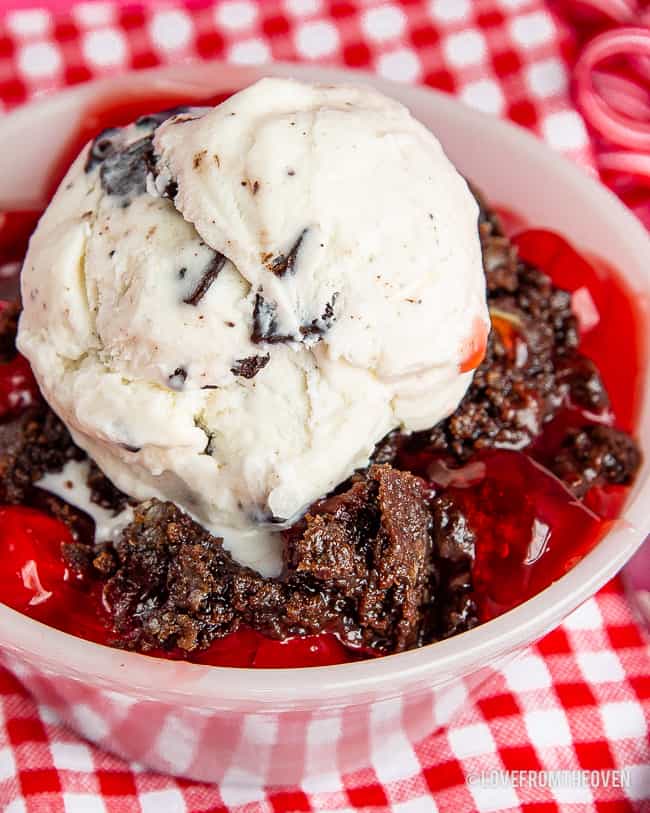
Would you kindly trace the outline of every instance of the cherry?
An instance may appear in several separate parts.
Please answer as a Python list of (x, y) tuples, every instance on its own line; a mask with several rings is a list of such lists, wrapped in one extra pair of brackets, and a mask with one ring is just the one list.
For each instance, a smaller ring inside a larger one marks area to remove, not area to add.
[(604, 520), (612, 521), (618, 517), (621, 513), (628, 496), (629, 488), (622, 485), (608, 484), (603, 486), (595, 486), (590, 489), (585, 496), (584, 502), (587, 507)]
[(607, 298), (607, 276), (589, 263), (562, 237), (548, 230), (532, 229), (516, 235), (513, 240), (522, 258), (536, 265), (548, 274), (555, 284), (573, 294), (572, 303), (582, 331), (585, 333), (607, 315), (609, 304)]
[(2, 563), (0, 570), (0, 597), (3, 603), (37, 620), (82, 638), (106, 644), (110, 637), (101, 600), (102, 585), (97, 583), (88, 588), (69, 571), (62, 558), (62, 544), (72, 541), (72, 535), (65, 524), (39, 511), (21, 506), (0, 506), (0, 555)]
[(4, 364), (0, 364), (0, 421), (15, 417), (38, 401), (40, 396), (38, 387), (28, 362), (24, 357), (17, 355), (14, 359)]
[(350, 650), (346, 649), (334, 635), (324, 633), (314, 636), (296, 637), (282, 641), (265, 638), (260, 641), (252, 665), (258, 668), (282, 668), (324, 666), (347, 662), (355, 659)]
[(268, 638), (247, 627), (241, 627), (235, 631), (215, 641), (204, 650), (188, 654), (177, 649), (171, 651), (155, 650), (147, 653), (152, 656), (175, 660), (186, 660), (198, 664), (225, 667), (254, 668), (288, 668), (332, 665), (357, 660), (356, 654), (342, 645), (335, 635), (326, 633), (312, 636), (298, 636), (280, 641)]
[(61, 544), (71, 541), (71, 535), (66, 525), (38, 511), (20, 506), (0, 507), (0, 549), (2, 557), (2, 567), (0, 571), (0, 580), (3, 602), (15, 609), (32, 614), (39, 615), (44, 604), (58, 599), (63, 585), (71, 577), (61, 557)]
[(252, 667), (260, 640), (262, 636), (248, 627), (240, 627), (239, 629), (220, 639), (216, 639), (208, 648), (200, 652), (194, 653), (189, 658), (192, 662), (207, 665), (237, 667)]
[(644, 354), (642, 350), (647, 344), (645, 323), (647, 319), (647, 302), (631, 289), (617, 272), (600, 259), (583, 257), (563, 238), (551, 231), (535, 229), (522, 232), (512, 238), (522, 258), (532, 263), (548, 274), (556, 285), (573, 293), (572, 304), (581, 325), (580, 351), (596, 362), (610, 398), (612, 409), (619, 427), (629, 432), (634, 430), (640, 404)]
[(189, 656), (192, 662), (208, 665), (263, 668), (286, 668), (330, 665), (355, 660), (354, 654), (343, 646), (334, 635), (325, 633), (313, 636), (295, 637), (281, 641), (268, 638), (246, 627), (242, 627), (224, 638), (216, 640), (206, 650)]
[(483, 621), (495, 617), (531, 597), (559, 578), (590, 550), (600, 537), (603, 527), (598, 517), (579, 502), (557, 478), (525, 454), (503, 450), (484, 454), (479, 458), (486, 468), (483, 479), (473, 486), (448, 489), (447, 493), (461, 506), (476, 536), (476, 557), (472, 575)]

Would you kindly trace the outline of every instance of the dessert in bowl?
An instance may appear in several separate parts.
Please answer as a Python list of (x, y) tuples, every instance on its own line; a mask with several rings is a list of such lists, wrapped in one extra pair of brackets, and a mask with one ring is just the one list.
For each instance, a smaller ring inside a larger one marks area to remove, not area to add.
[[(160, 659), (76, 642), (95, 663), (69, 656), (63, 669), (7, 644), (8, 660), (27, 662), (33, 689), (66, 711), (82, 677), (94, 703), (108, 704), (97, 658), (125, 664), (130, 674), (112, 686), (110, 719), (127, 706), (128, 738), (78, 725), (88, 736), (157, 767), (209, 779), (224, 773), (196, 755), (183, 768), (171, 745), (143, 748), (142, 729), (153, 702), (159, 719), (202, 720), (202, 741), (227, 752), (236, 768), (249, 744), (241, 729), (244, 708), (261, 724), (296, 717), (291, 760), (278, 764), (279, 742), (265, 742), (267, 780), (283, 782), (319, 768), (315, 756), (303, 763), (310, 722), (327, 720), (332, 734), (315, 751), (324, 759), (336, 739), (346, 767), (363, 760), (363, 730), (372, 702), (382, 714), (399, 695), (414, 739), (445, 716), (431, 717), (430, 692), (458, 691), (457, 679), (496, 659), (547, 630), (631, 554), (643, 535), (632, 494), (624, 525), (612, 523), (640, 466), (641, 454), (632, 436), (643, 376), (636, 298), (615, 274), (580, 257), (562, 237), (535, 228), (509, 238), (495, 213), (468, 188), (429, 133), (402, 108), (370, 91), (275, 81), (252, 87), (210, 110), (198, 110), (196, 86), (187, 91), (191, 107), (162, 115), (130, 116), (87, 146), (65, 179), (31, 242), (23, 273), (23, 312), (18, 340), (52, 409), (40, 400), (20, 356), (7, 361), (21, 366), (7, 415), (4, 484), (13, 505), (4, 508), (5, 541), (16, 558), (16, 608), (84, 638), (154, 654)], [(494, 135), (485, 148), (511, 149), (533, 188), (535, 172), (551, 171), (564, 191), (615, 211), (625, 234), (646, 248), (644, 235), (615, 203), (520, 134), (420, 90), (392, 89), (425, 121), (450, 145), (458, 134), (456, 163), (487, 194), (540, 226), (562, 226), (552, 212), (490, 177), (495, 162), (462, 161), (462, 131), (479, 120)], [(584, 239), (576, 227), (576, 238), (623, 271), (632, 287), (647, 290), (621, 254)], [(162, 657), (233, 666), (339, 665), (317, 670), (241, 671), (163, 661)], [(204, 95), (245, 86), (254, 75), (225, 68)], [(614, 364), (605, 348), (614, 330), (628, 352)], [(597, 556), (618, 535), (618, 555)], [(73, 91), (69, 103), (83, 116), (82, 98)], [(236, 751), (223, 734), (238, 728)], [(10, 337), (13, 313), (6, 309), (5, 336)], [(138, 114), (160, 110), (149, 98)]]

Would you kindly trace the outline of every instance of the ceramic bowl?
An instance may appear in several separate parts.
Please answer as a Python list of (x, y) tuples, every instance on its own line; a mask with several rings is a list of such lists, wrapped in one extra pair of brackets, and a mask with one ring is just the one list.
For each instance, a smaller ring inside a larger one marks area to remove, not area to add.
[[(348, 771), (380, 758), (386, 766), (407, 739), (415, 742), (443, 724), (505, 662), (555, 626), (618, 571), (633, 554), (650, 529), (650, 376), (646, 376), (639, 435), (646, 459), (621, 520), (584, 560), (557, 582), (521, 606), (476, 629), (440, 643), (378, 660), (312, 669), (254, 670), (208, 667), (154, 659), (100, 646), (56, 631), (0, 605), (0, 660), (45, 704), (55, 710), (70, 726), (102, 747), (157, 770), (203, 780), (250, 786), (317, 783), (333, 771)], [(169, 88), (170, 83), (192, 96), (239, 89), (263, 75), (369, 83), (404, 102), (439, 137), (452, 160), (485, 191), (490, 201), (517, 212), (533, 225), (558, 230), (576, 244), (620, 269), (640, 299), (650, 297), (650, 242), (642, 226), (605, 188), (523, 131), (469, 109), (441, 93), (341, 71), (281, 64), (252, 69), (205, 63), (122, 76), (77, 87), (25, 107), (0, 121), (0, 208), (33, 206), (44, 195), (48, 174), (88, 107), (105, 96), (128, 95), (146, 88)]]

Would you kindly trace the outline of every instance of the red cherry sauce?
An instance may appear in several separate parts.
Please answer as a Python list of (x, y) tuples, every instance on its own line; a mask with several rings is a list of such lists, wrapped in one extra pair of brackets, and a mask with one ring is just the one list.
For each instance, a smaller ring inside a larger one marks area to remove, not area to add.
[(604, 521), (574, 498), (563, 484), (529, 456), (515, 451), (502, 450), (484, 454), (471, 465), (484, 467), (479, 481), (474, 485), (457, 487), (452, 485), (445, 490), (462, 509), (476, 535), (477, 543), (473, 574), (474, 589), (481, 619), (488, 620), (501, 614), (536, 594), (569, 570), (596, 544), (606, 526)]
[[(568, 428), (602, 422), (633, 433), (640, 405), (644, 356), (647, 301), (641, 301), (613, 269), (600, 260), (587, 261), (562, 237), (548, 230), (528, 229), (512, 235), (521, 257), (544, 270), (557, 286), (572, 292), (572, 308), (579, 322), (580, 350), (597, 363), (612, 404), (605, 415), (595, 416), (567, 402), (527, 454), (509, 451), (492, 451), (476, 458), (469, 466), (469, 480), (447, 490), (462, 505), (477, 536), (477, 553), (473, 576), (480, 616), (484, 620), (495, 617), (541, 591), (573, 567), (595, 545), (622, 510), (629, 488), (615, 485), (592, 487), (581, 504), (542, 464), (552, 457)], [(492, 322), (516, 353), (517, 332), (497, 317)]]
[[(549, 231), (530, 229), (513, 235), (522, 257), (546, 271), (557, 285), (570, 291), (581, 328), (581, 350), (597, 363), (611, 398), (612, 410), (604, 418), (586, 414), (567, 403), (530, 452), (492, 451), (482, 454), (461, 470), (448, 471), (432, 458), (419, 455), (408, 461), (415, 472), (429, 478), (436, 489), (443, 487), (460, 503), (477, 535), (477, 550), (473, 578), (481, 619), (488, 620), (523, 602), (563, 575), (594, 546), (623, 506), (627, 489), (618, 485), (591, 489), (584, 504), (575, 500), (562, 483), (541, 465), (569, 426), (604, 420), (630, 432), (634, 428), (641, 388), (643, 333), (642, 308), (619, 275), (599, 261), (589, 262), (559, 236)], [(71, 532), (63, 523), (29, 507), (0, 505), (0, 601), (33, 618), (87, 640), (109, 644), (113, 637), (101, 597), (101, 583), (88, 587), (65, 566), (61, 554), (61, 544), (71, 541)], [(344, 647), (331, 633), (277, 642), (247, 628), (242, 628), (188, 658), (195, 663), (220, 666), (270, 668), (329, 665), (358, 659), (363, 654)], [(171, 93), (106, 99), (89, 109), (81, 127), (68, 146), (52, 178), (52, 193), (82, 146), (105, 127), (123, 125), (145, 113), (188, 103), (188, 99)], [(40, 397), (27, 362), (19, 356), (0, 366), (0, 422), (11, 419)], [(21, 261), (39, 212), (6, 212), (0, 214), (0, 269)], [(475, 368), (484, 354), (485, 338), (477, 328), (469, 339), (464, 370)], [(516, 353), (517, 337), (511, 326), (495, 317), (493, 326), (508, 339)], [(168, 659), (187, 659), (185, 652), (151, 652)], [(507, 217), (512, 230), (523, 226), (519, 217)], [(191, 101), (213, 104), (228, 97), (226, 93), (218, 98)]]
[(72, 540), (71, 533), (65, 524), (36, 510), (21, 506), (0, 507), (0, 599), (10, 607), (42, 622), (82, 638), (100, 643), (107, 643), (109, 632), (101, 602), (101, 585), (97, 583), (88, 588), (65, 566), (61, 554), (61, 545)]
[[(18, 355), (8, 363), (1, 364), (0, 379), (0, 421), (17, 417), (20, 413), (33, 404), (40, 397), (37, 385), (29, 365), (24, 357)], [(3, 303), (0, 303), (1, 311)]]
[(616, 425), (626, 431), (633, 433), (640, 405), (643, 380), (642, 374), (646, 360), (642, 351), (644, 328), (648, 315), (648, 302), (645, 298), (641, 300), (609, 265), (600, 259), (581, 256), (563, 237), (546, 230), (531, 229), (512, 236), (522, 258), (536, 264), (550, 276), (555, 284), (572, 293), (572, 306), (580, 325), (580, 351), (595, 361), (607, 388)]

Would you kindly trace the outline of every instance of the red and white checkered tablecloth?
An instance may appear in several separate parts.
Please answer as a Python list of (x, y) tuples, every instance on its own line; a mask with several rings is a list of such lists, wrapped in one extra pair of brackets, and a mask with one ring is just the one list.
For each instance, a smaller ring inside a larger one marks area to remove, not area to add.
[[(208, 786), (148, 773), (141, 766), (128, 765), (85, 743), (60, 724), (49, 708), (38, 707), (12, 675), (0, 670), (0, 808), (6, 813), (61, 811), (68, 813), (195, 813), (214, 810), (253, 813), (310, 810), (392, 810), (396, 813), (514, 811), (532, 813), (650, 811), (650, 646), (616, 579), (498, 677), (473, 704), (468, 703), (446, 728), (413, 747), (405, 741), (390, 757), (354, 774), (323, 778), (319, 785), (279, 790)], [(424, 83), (455, 94), (468, 104), (531, 128), (551, 146), (593, 168), (592, 142), (582, 119), (569, 102), (570, 67), (576, 57), (576, 35), (539, 0), (407, 0), (352, 2), (345, 0), (222, 0), (60, 3), (34, 0), (3, 0), (0, 12), (0, 100), (5, 110), (66, 85), (121, 71), (192, 59), (222, 58), (239, 64), (281, 60), (310, 61), (370, 69), (395, 80)], [(534, 787), (529, 775), (512, 774), (508, 783), (491, 771), (596, 770), (589, 784), (574, 775), (556, 787)]]

